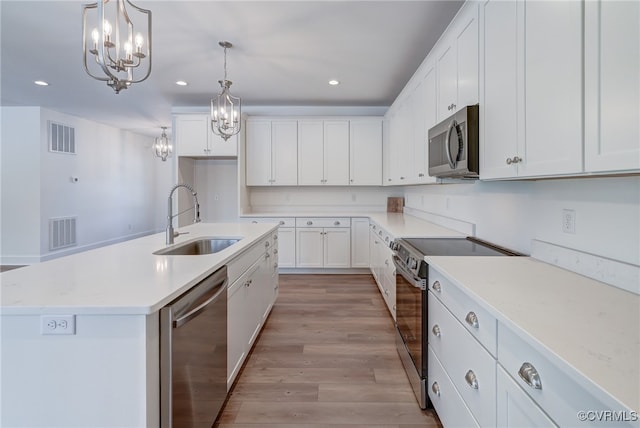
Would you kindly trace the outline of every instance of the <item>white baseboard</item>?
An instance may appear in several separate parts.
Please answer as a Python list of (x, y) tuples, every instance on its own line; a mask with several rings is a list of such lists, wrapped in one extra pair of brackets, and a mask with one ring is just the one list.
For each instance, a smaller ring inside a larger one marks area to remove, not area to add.
[(531, 240), (531, 257), (542, 261), (625, 290), (635, 294), (640, 295), (640, 266), (630, 264), (588, 253), (560, 246), (543, 241), (535, 240)]
[(370, 274), (370, 269), (368, 268), (279, 268), (279, 274)]

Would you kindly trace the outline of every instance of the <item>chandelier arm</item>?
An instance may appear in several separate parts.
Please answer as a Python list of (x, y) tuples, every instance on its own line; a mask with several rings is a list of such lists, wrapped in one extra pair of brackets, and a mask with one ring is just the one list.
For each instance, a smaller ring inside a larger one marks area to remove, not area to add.
[(148, 58), (148, 67), (147, 72), (142, 78), (135, 80), (129, 81), (132, 83), (139, 83), (147, 79), (150, 75), (152, 68), (152, 14), (150, 10), (141, 9), (134, 5), (131, 5), (136, 9), (142, 12), (147, 14), (148, 18), (148, 33), (147, 54), (146, 58)]
[[(112, 80), (119, 82), (119, 78), (111, 73), (108, 66), (105, 61), (104, 48), (105, 50), (104, 37), (104, 28), (101, 28), (102, 31), (99, 32), (99, 37), (97, 53), (98, 51), (98, 62), (103, 71), (108, 78), (107, 81), (108, 82)], [(100, 0), (97, 3), (98, 21), (103, 27), (105, 20), (104, 15), (104, 2)], [(111, 61), (110, 54), (108, 48), (107, 49), (107, 53), (109, 54), (109, 58)]]
[[(82, 31), (83, 53), (83, 65), (86, 73), (91, 77), (97, 80), (102, 81), (109, 81), (110, 79), (102, 76), (98, 76), (93, 74), (88, 67), (87, 62), (86, 37), (86, 23), (87, 13), (88, 9), (97, 9), (97, 3), (83, 5), (83, 26)], [(100, 64), (96, 53), (94, 57), (97, 63)]]

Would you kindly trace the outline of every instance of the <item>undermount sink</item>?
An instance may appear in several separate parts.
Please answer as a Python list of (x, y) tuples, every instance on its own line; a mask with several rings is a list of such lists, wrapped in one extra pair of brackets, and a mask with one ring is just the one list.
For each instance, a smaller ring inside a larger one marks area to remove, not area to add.
[(152, 254), (159, 255), (203, 255), (216, 253), (223, 250), (236, 243), (241, 240), (238, 238), (214, 238), (208, 237), (206, 238), (200, 238), (162, 249), (155, 252)]

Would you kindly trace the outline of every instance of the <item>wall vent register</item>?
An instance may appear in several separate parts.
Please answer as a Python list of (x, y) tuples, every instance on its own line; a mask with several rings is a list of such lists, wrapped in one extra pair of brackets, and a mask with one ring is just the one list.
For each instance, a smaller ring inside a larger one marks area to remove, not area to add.
[(65, 217), (63, 218), (53, 218), (49, 219), (49, 250), (52, 251), (77, 245), (77, 236), (76, 231), (77, 217)]
[(49, 151), (55, 153), (76, 154), (75, 135), (75, 129), (69, 126), (53, 122), (49, 122)]

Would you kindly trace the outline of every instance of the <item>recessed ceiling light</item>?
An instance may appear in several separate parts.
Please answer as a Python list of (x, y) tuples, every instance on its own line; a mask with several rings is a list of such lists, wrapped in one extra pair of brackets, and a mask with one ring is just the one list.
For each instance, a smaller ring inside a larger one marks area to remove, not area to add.
[(177, 81), (174, 83), (179, 86), (186, 86), (189, 84), (185, 81), (181, 80)]
[(335, 86), (340, 84), (341, 83), (337, 80), (333, 79), (328, 81), (329, 85)]
[(49, 85), (48, 82), (40, 80), (38, 80), (34, 81), (35, 84), (39, 86), (47, 86)]

